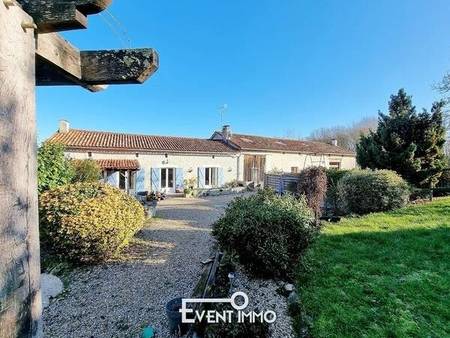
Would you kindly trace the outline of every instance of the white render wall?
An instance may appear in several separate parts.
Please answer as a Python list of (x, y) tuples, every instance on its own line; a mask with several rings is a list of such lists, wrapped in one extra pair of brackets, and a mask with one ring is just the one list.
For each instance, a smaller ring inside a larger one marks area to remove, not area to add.
[[(198, 172), (197, 168), (202, 167), (214, 167), (223, 168), (224, 183), (230, 182), (238, 178), (237, 167), (237, 155), (227, 154), (174, 154), (168, 153), (167, 159), (164, 153), (139, 153), (139, 157), (136, 157), (136, 152), (130, 153), (110, 153), (92, 152), (92, 159), (118, 159), (138, 160), (141, 168), (145, 170), (145, 174), (144, 185), (146, 190), (151, 191), (151, 168), (183, 168), (184, 179), (194, 178), (197, 179)], [(89, 159), (88, 151), (80, 152), (76, 152), (72, 151), (65, 154), (72, 159)]]
[(300, 171), (307, 167), (316, 166), (322, 166), (328, 168), (330, 162), (340, 162), (341, 164), (340, 169), (352, 169), (356, 168), (356, 158), (353, 156), (332, 156), (328, 155), (318, 156), (293, 153), (282, 153), (244, 152), (239, 155), (239, 180), (243, 180), (244, 164), (244, 155), (262, 155), (266, 157), (266, 164), (265, 169), (267, 173), (275, 170), (290, 173), (292, 167), (298, 167)]
[[(248, 152), (237, 154), (178, 154), (168, 153), (167, 159), (164, 153), (139, 153), (139, 157), (136, 157), (136, 152), (130, 153), (112, 153), (92, 152), (92, 159), (122, 159), (137, 160), (145, 171), (144, 185), (146, 190), (151, 191), (151, 168), (183, 168), (184, 179), (197, 178), (198, 173), (197, 168), (202, 167), (216, 167), (223, 168), (224, 183), (230, 182), (236, 180), (242, 181), (244, 169), (244, 155), (262, 155), (266, 156), (266, 173), (276, 170), (280, 170), (284, 172), (291, 172), (291, 167), (297, 167), (301, 170), (307, 167), (320, 165), (329, 168), (329, 162), (341, 162), (341, 169), (352, 169), (356, 168), (356, 158), (353, 156), (331, 156), (327, 155), (319, 156), (314, 156), (302, 154), (284, 153), (286, 154), (278, 153)], [(68, 157), (75, 159), (88, 159), (88, 151), (78, 152), (65, 152)]]

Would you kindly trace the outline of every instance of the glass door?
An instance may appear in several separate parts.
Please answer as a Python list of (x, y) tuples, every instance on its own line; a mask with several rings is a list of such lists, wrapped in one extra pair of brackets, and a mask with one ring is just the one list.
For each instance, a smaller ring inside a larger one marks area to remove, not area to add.
[(173, 168), (161, 168), (161, 190), (166, 193), (174, 193), (175, 191), (175, 169)]

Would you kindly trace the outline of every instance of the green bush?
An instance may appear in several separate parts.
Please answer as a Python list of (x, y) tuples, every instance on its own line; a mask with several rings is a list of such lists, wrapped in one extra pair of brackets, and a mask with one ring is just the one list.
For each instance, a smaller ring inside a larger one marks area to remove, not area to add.
[(363, 214), (374, 212), (391, 210), (405, 206), (409, 200), (410, 189), (408, 185), (397, 173), (387, 170), (355, 170), (346, 174), (340, 181), (338, 185), (339, 193), (341, 199), (345, 210), (350, 213)]
[(213, 233), (223, 249), (237, 255), (241, 264), (256, 275), (271, 277), (289, 277), (304, 249), (309, 245), (317, 231), (311, 210), (307, 206), (304, 197), (297, 199), (290, 195), (278, 196), (271, 190), (263, 190), (252, 196), (237, 198), (229, 204), (224, 215), (214, 224)]
[(64, 146), (56, 143), (44, 143), (38, 150), (37, 158), (38, 168), (38, 191), (41, 192), (51, 189), (70, 183), (73, 177), (73, 169), (69, 160), (64, 156)]
[(326, 169), (327, 181), (327, 185), (326, 204), (327, 208), (331, 213), (333, 215), (340, 215), (342, 212), (340, 204), (338, 185), (339, 181), (349, 172), (349, 170), (337, 169)]
[(41, 240), (45, 248), (52, 253), (66, 260), (78, 262), (88, 262), (104, 260), (119, 252), (128, 242), (138, 230), (142, 228), (144, 220), (144, 210), (137, 200), (110, 186), (98, 183), (79, 183), (66, 185), (46, 192), (40, 196), (39, 205)]
[(83, 182), (98, 182), (101, 178), (101, 169), (98, 163), (90, 158), (86, 160), (72, 160), (71, 163), (74, 171), (74, 175), (72, 179), (72, 183)]

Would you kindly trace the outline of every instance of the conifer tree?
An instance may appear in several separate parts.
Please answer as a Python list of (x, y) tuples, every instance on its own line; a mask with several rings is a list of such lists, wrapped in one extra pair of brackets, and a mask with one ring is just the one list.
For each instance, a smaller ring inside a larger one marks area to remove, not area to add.
[(444, 147), (445, 141), (445, 129), (443, 125), (443, 109), (445, 105), (444, 101), (434, 102), (430, 112), (424, 109), (421, 113), (417, 113), (411, 98), (404, 90), (400, 89), (397, 95), (392, 95), (389, 104), (389, 114), (379, 113), (379, 118), (377, 130), (361, 137), (360, 141), (357, 146), (357, 161), (362, 168), (381, 169), (387, 169), (394, 170), (415, 186), (432, 187), (437, 183), (445, 165)]

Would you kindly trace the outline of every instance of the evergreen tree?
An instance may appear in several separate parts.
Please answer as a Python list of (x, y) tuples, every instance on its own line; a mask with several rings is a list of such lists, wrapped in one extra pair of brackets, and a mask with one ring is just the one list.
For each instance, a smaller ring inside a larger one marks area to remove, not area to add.
[(443, 125), (443, 108), (446, 103), (442, 101), (434, 103), (430, 113), (424, 109), (422, 113), (417, 113), (411, 99), (404, 90), (400, 89), (397, 95), (392, 95), (389, 104), (389, 115), (379, 113), (379, 118), (377, 130), (361, 137), (360, 141), (357, 146), (357, 161), (362, 168), (381, 169), (389, 169), (397, 172), (411, 183), (420, 186), (428, 187), (436, 184), (445, 166), (444, 148), (445, 140), (445, 129)]

